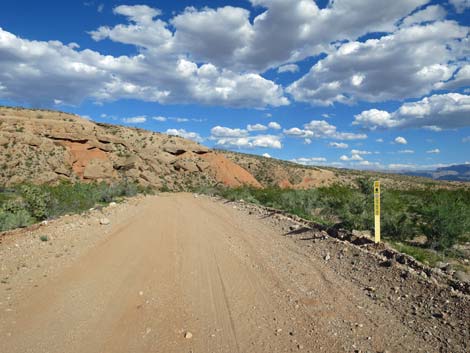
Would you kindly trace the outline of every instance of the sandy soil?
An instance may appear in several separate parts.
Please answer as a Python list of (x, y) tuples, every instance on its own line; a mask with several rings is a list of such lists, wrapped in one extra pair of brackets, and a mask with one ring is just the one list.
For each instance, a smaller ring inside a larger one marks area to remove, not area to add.
[[(331, 254), (312, 250), (308, 247), (286, 236), (282, 227), (231, 204), (189, 194), (164, 194), (130, 200), (126, 203), (82, 216), (66, 217), (32, 231), (4, 236), (0, 245), (1, 272), (0, 301), (0, 352), (20, 352), (79, 353), (98, 352), (288, 352), (295, 351), (318, 352), (462, 352), (466, 349), (460, 342), (447, 351), (446, 345), (403, 322), (403, 312), (378, 300), (356, 279), (337, 269), (335, 249), (328, 244)], [(110, 221), (110, 225), (100, 225), (99, 220), (106, 216)], [(38, 238), (42, 235), (49, 235), (49, 241), (43, 242)]]

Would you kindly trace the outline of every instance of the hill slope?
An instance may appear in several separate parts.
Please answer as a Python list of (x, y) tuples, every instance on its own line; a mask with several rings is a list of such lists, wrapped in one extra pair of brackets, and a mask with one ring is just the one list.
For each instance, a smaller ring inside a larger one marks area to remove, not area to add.
[(11, 185), (26, 182), (41, 183), (56, 183), (62, 180), (73, 181), (108, 181), (126, 180), (155, 188), (175, 190), (188, 190), (200, 186), (220, 184), (232, 187), (247, 185), (256, 187), (277, 186), (284, 188), (305, 189), (335, 184), (356, 185), (358, 179), (365, 178), (380, 179), (385, 187), (403, 188), (431, 186), (436, 187), (461, 187), (462, 183), (437, 181), (411, 176), (324, 167), (306, 166), (270, 158), (227, 151), (212, 150), (192, 141), (182, 138), (135, 128), (96, 123), (78, 116), (61, 112), (7, 107), (0, 107), (0, 185)]
[(62, 180), (109, 181), (126, 179), (143, 185), (159, 188), (182, 189), (208, 183), (221, 183), (231, 187), (246, 184), (257, 187), (261, 186), (251, 174), (222, 155), (196, 143), (179, 137), (156, 133), (140, 129), (104, 124), (98, 124), (75, 115), (51, 111), (40, 111), (12, 108), (0, 108), (0, 184), (9, 185), (30, 181), (36, 183), (52, 183)]
[(458, 165), (454, 165), (446, 167), (436, 168), (438, 169), (430, 171), (407, 172), (403, 174), (414, 176), (419, 176), (424, 177), (431, 178), (435, 180), (460, 181), (466, 182), (470, 181), (470, 164), (462, 164)]
[(267, 158), (260, 156), (229, 151), (218, 151), (251, 173), (259, 182), (265, 186), (277, 186), (283, 188), (306, 189), (331, 185), (335, 183), (355, 187), (359, 179), (369, 179), (380, 180), (383, 186), (398, 189), (421, 188), (429, 187), (436, 188), (455, 188), (468, 187), (468, 185), (457, 181), (435, 180), (431, 180), (418, 175), (414, 176), (373, 171), (334, 168), (303, 165), (271, 158)]

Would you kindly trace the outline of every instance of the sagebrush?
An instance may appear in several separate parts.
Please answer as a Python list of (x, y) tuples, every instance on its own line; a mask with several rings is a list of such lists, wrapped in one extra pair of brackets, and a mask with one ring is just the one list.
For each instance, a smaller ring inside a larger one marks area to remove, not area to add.
[(98, 204), (106, 204), (120, 197), (134, 196), (138, 193), (147, 193), (152, 191), (133, 183), (123, 182), (115, 184), (109, 184), (104, 183), (63, 183), (55, 186), (26, 184), (7, 188), (0, 188), (0, 231), (3, 231), (20, 227), (24, 227), (39, 221), (56, 217), (66, 214), (77, 213), (85, 211), (93, 207)]
[[(384, 237), (399, 241), (411, 239), (419, 235), (425, 235), (427, 239), (426, 247), (438, 250), (449, 248), (457, 242), (468, 238), (470, 231), (470, 191), (466, 189), (456, 190), (428, 189), (395, 190), (384, 188), (381, 195), (382, 221), (382, 233)], [(235, 188), (207, 188), (198, 191), (219, 195), (230, 200), (243, 200), (283, 210), (310, 220), (329, 226), (340, 223), (343, 228), (350, 230), (373, 230), (374, 225), (373, 204), (373, 189), (371, 180), (358, 180), (357, 187), (351, 187), (340, 185), (304, 190), (283, 189), (274, 187), (261, 189), (247, 187)]]

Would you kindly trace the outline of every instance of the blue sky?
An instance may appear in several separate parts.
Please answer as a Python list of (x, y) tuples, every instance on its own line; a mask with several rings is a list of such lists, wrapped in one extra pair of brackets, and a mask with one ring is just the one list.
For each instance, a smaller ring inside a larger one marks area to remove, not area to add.
[(3, 0), (0, 6), (0, 104), (56, 109), (74, 113), (99, 121), (139, 127), (194, 139), (208, 146), (266, 155), (300, 163), (364, 169), (425, 169), (470, 161), (470, 2), (466, 0), (443, 2), (420, 0), (338, 0), (334, 2), (306, 0), (197, 1), (31, 1)]

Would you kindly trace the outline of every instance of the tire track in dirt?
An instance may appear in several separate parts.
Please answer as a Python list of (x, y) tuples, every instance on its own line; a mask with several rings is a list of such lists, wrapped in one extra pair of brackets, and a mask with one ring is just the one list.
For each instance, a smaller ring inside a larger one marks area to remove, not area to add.
[[(138, 207), (135, 217), (117, 225), (106, 240), (84, 253), (59, 272), (55, 279), (37, 278), (40, 287), (29, 289), (11, 303), (12, 312), (1, 312), (0, 329), (0, 351), (11, 353), (47, 353), (194, 352), (236, 352), (253, 353), (294, 351), (319, 352), (339, 352), (360, 349), (376, 352), (386, 349), (399, 352), (433, 352), (424, 340), (405, 328), (391, 312), (370, 301), (361, 288), (332, 272), (321, 258), (310, 258), (300, 251), (298, 246), (256, 217), (245, 215), (237, 210), (204, 197), (196, 198), (189, 194), (172, 194), (145, 198)], [(360, 331), (350, 327), (355, 321), (365, 325)], [(192, 338), (184, 338), (187, 331), (192, 333)], [(83, 227), (84, 232), (93, 230)]]

